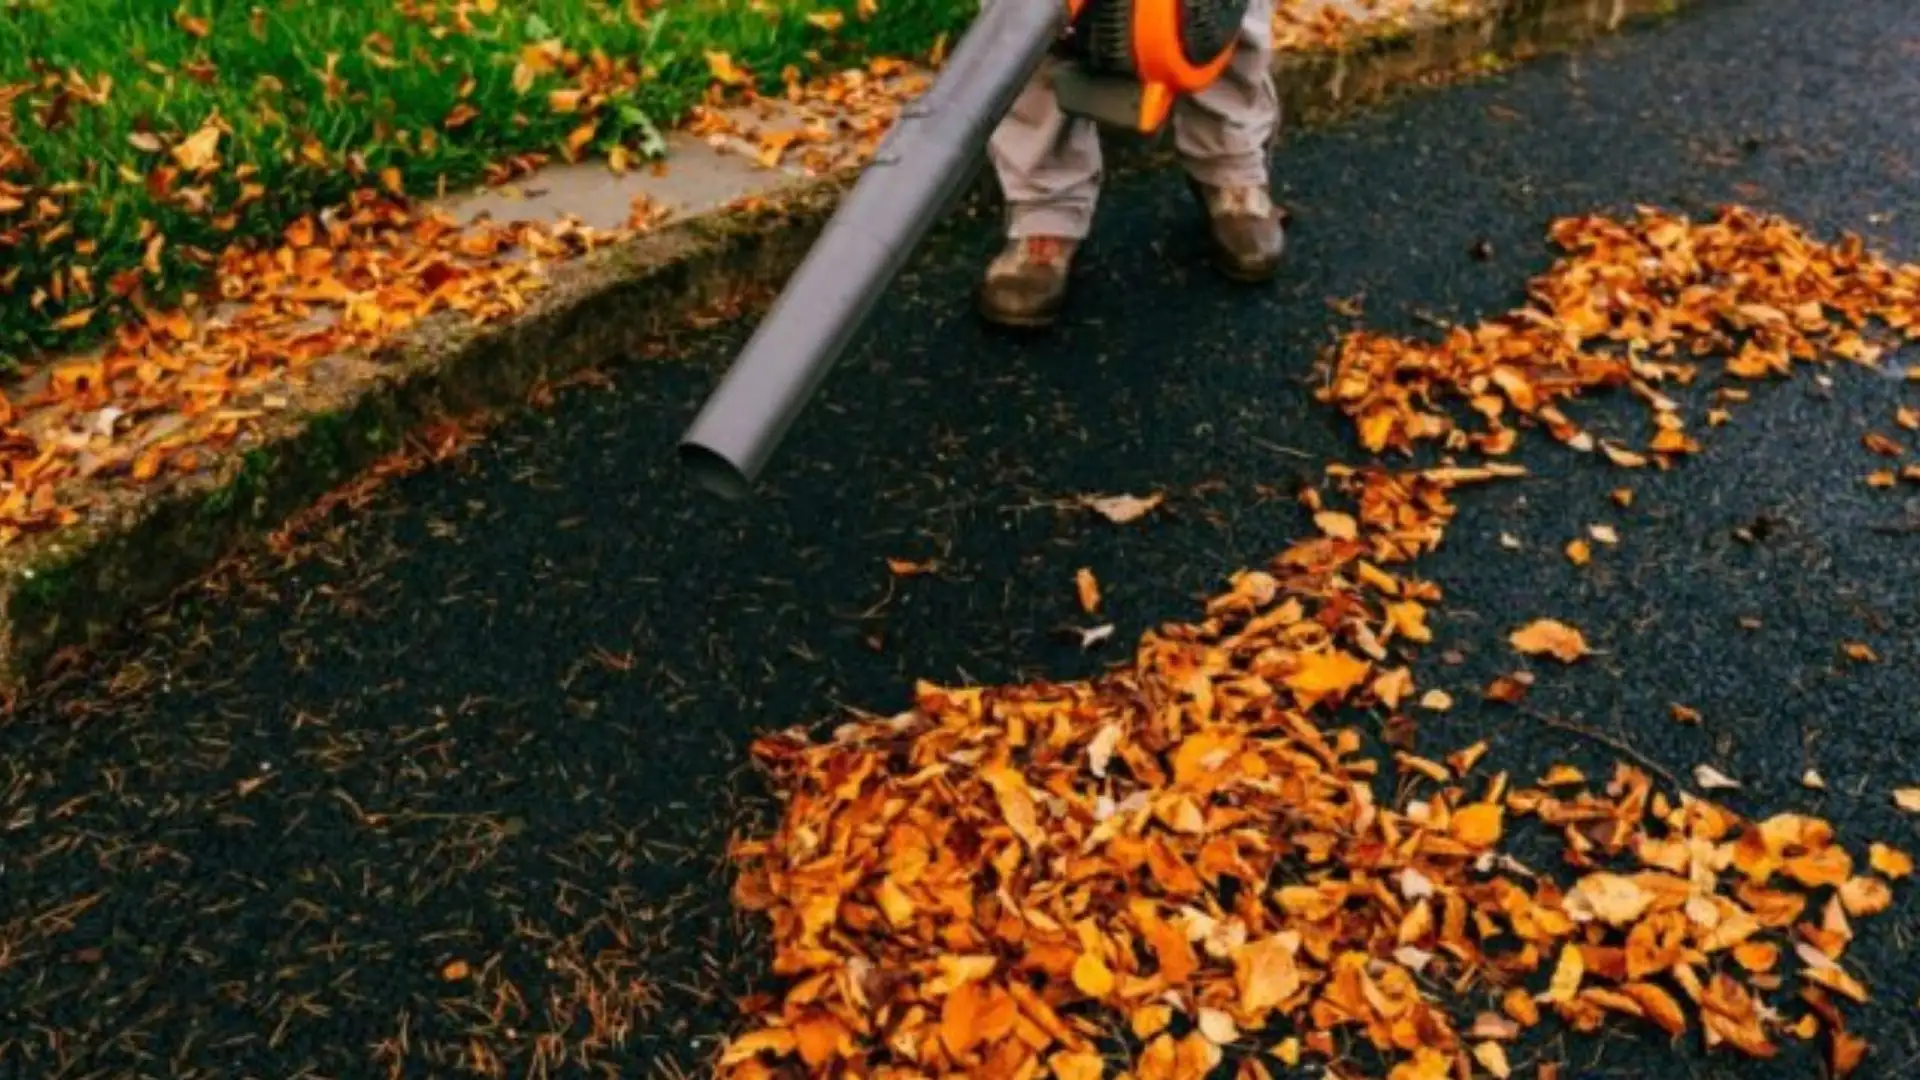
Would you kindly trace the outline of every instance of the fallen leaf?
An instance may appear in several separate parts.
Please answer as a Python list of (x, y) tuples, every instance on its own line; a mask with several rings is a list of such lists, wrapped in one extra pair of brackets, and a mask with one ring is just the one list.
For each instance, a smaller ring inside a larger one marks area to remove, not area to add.
[(1317, 653), (1310, 653), (1297, 657), (1295, 669), (1285, 678), (1286, 685), (1298, 692), (1314, 697), (1342, 694), (1361, 684), (1370, 670), (1368, 663), (1338, 649)]
[(1102, 999), (1112, 992), (1115, 982), (1113, 973), (1102, 958), (1092, 952), (1083, 952), (1075, 962), (1072, 971), (1072, 980), (1075, 987), (1090, 998)]
[(1127, 495), (1092, 497), (1085, 500), (1085, 505), (1115, 524), (1129, 524), (1144, 517), (1164, 503), (1164, 494), (1156, 493), (1146, 497)]
[(1056, 1052), (1048, 1061), (1048, 1066), (1055, 1080), (1102, 1080), (1104, 1073), (1104, 1063), (1099, 1055), (1091, 1051), (1063, 1051)]
[(1875, 841), (1869, 847), (1869, 864), (1872, 869), (1885, 876), (1896, 880), (1903, 879), (1911, 875), (1914, 868), (1913, 860), (1905, 853), (1899, 850)]
[(1351, 515), (1334, 511), (1323, 511), (1313, 516), (1316, 526), (1328, 537), (1338, 540), (1353, 540), (1358, 538), (1358, 523)]
[(1880, 913), (1891, 906), (1893, 898), (1891, 889), (1885, 881), (1879, 878), (1864, 875), (1851, 878), (1840, 885), (1837, 894), (1848, 915), (1858, 918)]
[(218, 145), (223, 132), (218, 126), (208, 123), (172, 149), (172, 156), (183, 170), (196, 173), (218, 165)]
[(1451, 835), (1459, 842), (1473, 848), (1488, 848), (1498, 843), (1503, 831), (1504, 808), (1496, 803), (1475, 803), (1462, 808), (1454, 813), (1451, 823)]
[(1609, 873), (1593, 873), (1578, 880), (1565, 900), (1567, 913), (1577, 921), (1601, 920), (1617, 928), (1637, 922), (1657, 899), (1630, 877)]
[(1568, 559), (1576, 566), (1586, 566), (1591, 560), (1591, 549), (1587, 541), (1580, 539), (1571, 540), (1566, 546), (1565, 553)]
[(705, 55), (710, 73), (713, 79), (725, 85), (734, 86), (742, 85), (748, 81), (746, 73), (736, 66), (730, 55), (726, 52), (708, 51)]
[(1513, 633), (1509, 641), (1516, 650), (1528, 655), (1550, 655), (1565, 663), (1571, 663), (1588, 654), (1589, 650), (1584, 638), (1577, 629), (1552, 619), (1540, 619)]
[(1896, 807), (1904, 811), (1912, 813), (1920, 813), (1920, 787), (1896, 789), (1893, 793), (1893, 800)]
[(1504, 1049), (1498, 1042), (1484, 1041), (1474, 1045), (1473, 1052), (1474, 1059), (1497, 1080), (1507, 1080), (1511, 1075), (1511, 1068)]
[(451, 982), (463, 981), (470, 976), (470, 968), (467, 962), (461, 959), (455, 959), (445, 964), (440, 973), (444, 981)]
[(1101, 592), (1096, 578), (1089, 568), (1081, 568), (1076, 573), (1075, 579), (1078, 601), (1083, 611), (1088, 614), (1094, 614), (1101, 604)]
[(1705, 790), (1736, 790), (1741, 788), (1741, 784), (1709, 765), (1702, 764), (1696, 766), (1693, 772), (1694, 781)]

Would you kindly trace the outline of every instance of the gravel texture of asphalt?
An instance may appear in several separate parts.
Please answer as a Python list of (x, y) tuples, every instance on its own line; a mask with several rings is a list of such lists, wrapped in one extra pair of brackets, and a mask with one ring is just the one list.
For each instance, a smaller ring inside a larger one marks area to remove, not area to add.
[[(610, 384), (573, 386), (449, 462), (392, 482), (284, 563), (262, 557), (183, 597), (126, 650), (97, 658), (0, 720), (0, 1077), (696, 1076), (736, 1018), (730, 1000), (760, 983), (766, 940), (729, 905), (726, 842), (774, 812), (744, 753), (758, 733), (903, 705), (914, 682), (1080, 677), (1123, 659), (1140, 630), (1187, 615), (1235, 569), (1260, 563), (1311, 528), (1293, 493), (1332, 460), (1361, 461), (1346, 421), (1312, 397), (1317, 356), (1353, 326), (1413, 334), (1507, 310), (1551, 257), (1543, 231), (1555, 217), (1652, 205), (1702, 215), (1729, 201), (1783, 214), (1828, 239), (1851, 229), (1894, 258), (1920, 259), (1920, 7), (1904, 0), (1721, 0), (1647, 31), (1285, 140), (1275, 176), (1294, 223), (1291, 263), (1276, 286), (1251, 292), (1204, 269), (1194, 206), (1173, 170), (1112, 176), (1064, 325), (1045, 338), (1005, 338), (976, 323), (969, 292), (996, 239), (989, 219), (946, 227), (915, 261), (746, 506), (718, 505), (681, 483), (672, 444), (744, 337), (737, 323), (688, 336), (665, 358), (612, 367)], [(1527, 479), (1464, 492), (1445, 546), (1417, 569), (1447, 591), (1419, 677), (1463, 704), (1421, 719), (1422, 743), (1450, 749), (1484, 737), (1515, 776), (1562, 761), (1600, 770), (1625, 753), (1680, 778), (1706, 763), (1744, 783), (1725, 800), (1743, 813), (1799, 809), (1831, 819), (1846, 842), (1920, 847), (1920, 819), (1895, 812), (1886, 792), (1920, 782), (1920, 499), (1862, 483), (1879, 462), (1860, 443), (1920, 386), (1850, 366), (1765, 387), (1680, 468), (1625, 474), (1530, 437)], [(1875, 995), (1852, 1019), (1875, 1047), (1858, 1076), (1904, 1077), (1920, 1066), (1920, 967), (1906, 956), (1920, 912), (1905, 885), (1849, 955)], [(1563, 1076), (1793, 1077), (1822, 1075), (1814, 1046), (1760, 1064), (1635, 1032), (1550, 1036), (1528, 1054), (1568, 1062)], [(1541, 674), (1526, 713), (1479, 704), (1478, 687), (1518, 665), (1505, 635), (1536, 616), (1582, 626), (1599, 654)], [(1165, 490), (1166, 508), (1125, 528), (1057, 507), (1077, 495)], [(1081, 649), (1073, 577), (1094, 570), (1116, 631), (1106, 646)], [(1581, 403), (1597, 430), (1641, 431), (1644, 420), (1628, 401)], [(1600, 522), (1621, 536), (1580, 569), (1561, 545)], [(926, 575), (894, 577), (888, 558), (936, 564)], [(1880, 662), (1850, 661), (1844, 643), (1870, 643)], [(1672, 704), (1699, 710), (1701, 724), (1675, 724)]]

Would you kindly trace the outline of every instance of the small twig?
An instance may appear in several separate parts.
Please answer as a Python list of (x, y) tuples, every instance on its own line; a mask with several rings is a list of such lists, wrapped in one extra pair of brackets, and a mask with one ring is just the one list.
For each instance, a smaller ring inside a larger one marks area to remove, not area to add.
[(1590, 739), (1628, 756), (1666, 780), (1669, 784), (1677, 788), (1682, 786), (1679, 780), (1668, 770), (1621, 739), (1583, 725), (1564, 720), (1541, 713), (1529, 711), (1529, 715), (1545, 725)]

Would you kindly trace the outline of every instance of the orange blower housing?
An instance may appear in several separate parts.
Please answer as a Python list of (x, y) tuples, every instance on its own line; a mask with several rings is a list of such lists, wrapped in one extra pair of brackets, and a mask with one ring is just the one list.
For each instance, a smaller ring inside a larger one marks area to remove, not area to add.
[(1247, 0), (1067, 0), (1070, 17), (1067, 52), (1087, 74), (1104, 80), (1120, 80), (1135, 85), (1133, 126), (1144, 134), (1154, 134), (1165, 124), (1177, 97), (1198, 93), (1219, 79), (1229, 65), (1248, 6)]

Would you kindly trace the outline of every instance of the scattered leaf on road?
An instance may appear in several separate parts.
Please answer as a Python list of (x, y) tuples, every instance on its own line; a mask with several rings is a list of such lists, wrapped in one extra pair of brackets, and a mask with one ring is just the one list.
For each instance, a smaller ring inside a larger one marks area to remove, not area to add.
[(1552, 619), (1540, 619), (1513, 633), (1509, 641), (1515, 649), (1526, 655), (1549, 655), (1565, 663), (1573, 663), (1589, 653), (1589, 649), (1582, 635), (1577, 629)]

